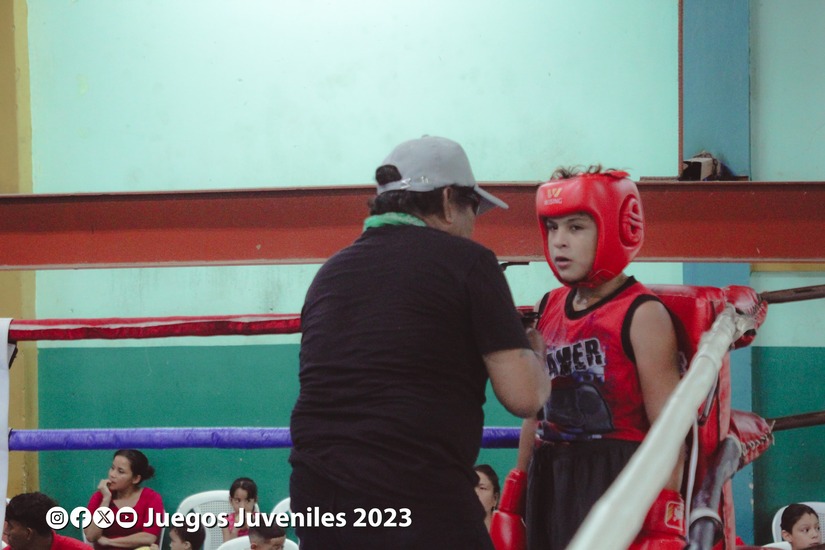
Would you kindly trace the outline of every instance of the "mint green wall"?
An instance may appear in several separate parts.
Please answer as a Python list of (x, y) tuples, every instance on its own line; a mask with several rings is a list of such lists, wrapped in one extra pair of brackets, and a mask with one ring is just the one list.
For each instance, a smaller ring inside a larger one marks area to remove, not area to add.
[[(815, 0), (802, 0), (795, 2), (751, 1), (751, 158), (753, 179), (784, 181), (805, 180), (822, 181), (825, 173), (825, 105), (822, 100), (822, 90), (825, 85), (825, 38), (819, 29), (825, 17), (825, 4)], [(755, 343), (753, 360), (754, 410), (767, 418), (825, 410), (822, 388), (825, 384), (825, 374), (821, 367), (825, 358), (825, 300), (771, 306), (767, 319)], [(777, 433), (775, 446), (754, 464), (756, 542), (770, 541), (769, 528), (771, 519), (778, 508), (795, 500), (825, 501), (825, 479), (820, 473), (825, 447), (822, 443), (823, 427), (797, 429)], [(759, 291), (825, 284), (825, 270), (819, 272), (753, 273), (751, 283)]]
[[(197, 0), (114, 2), (103, 0), (63, 3), (29, 0), (29, 14), (34, 182), (35, 193), (363, 184), (370, 182), (374, 168), (396, 142), (428, 132), (458, 139), (468, 151), (478, 180), (541, 180), (560, 164), (599, 162), (628, 169), (635, 176), (673, 175), (677, 166), (677, 5), (656, 0), (563, 2), (538, 0), (511, 2), (364, 1), (357, 3)], [(37, 274), (37, 317), (137, 315), (297, 311), (293, 298), (302, 296), (314, 268), (281, 275), (282, 267), (253, 269), (147, 270), (60, 271)]]
[(673, 175), (677, 158), (677, 3), (654, 0), (565, 2), (561, 0), (461, 1), (418, 0), (341, 2), (319, 1), (146, 0), (129, 2), (29, 0), (29, 35), (35, 192), (55, 192), (291, 186), (369, 183), (375, 166), (396, 142), (426, 133), (450, 136), (465, 145), (479, 180), (536, 180), (547, 176), (558, 163), (600, 162), (629, 169), (634, 175)]
[[(364, 1), (357, 3), (196, 0), (113, 2), (103, 0), (63, 3), (29, 0), (34, 191), (39, 193), (365, 184), (370, 182), (374, 168), (396, 142), (425, 133), (448, 135), (465, 145), (479, 181), (539, 181), (558, 165), (597, 162), (627, 169), (635, 176), (674, 175), (677, 156), (677, 5), (656, 0), (563, 2), (538, 0), (511, 2)], [(302, 297), (314, 267), (282, 274), (282, 267), (252, 269), (135, 270), (59, 271), (37, 274), (37, 316), (58, 317), (297, 311), (293, 298)]]
[(825, 15), (825, 4), (817, 0), (801, 0), (790, 2), (751, 1), (752, 67), (751, 73), (752, 171), (754, 179), (791, 181), (802, 180), (822, 181), (825, 170), (825, 103), (822, 99), (822, 91), (825, 80), (825, 58), (822, 54), (825, 43), (821, 30)]

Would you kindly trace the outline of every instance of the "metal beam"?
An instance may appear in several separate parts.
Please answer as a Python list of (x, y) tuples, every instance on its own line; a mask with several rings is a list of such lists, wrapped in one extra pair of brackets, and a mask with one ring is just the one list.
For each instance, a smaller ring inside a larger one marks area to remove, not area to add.
[[(302, 263), (319, 263), (358, 237), (373, 186), (325, 187), (211, 191), (48, 195), (0, 195), (0, 270), (29, 269)], [(825, 182), (691, 182), (659, 181), (639, 183), (647, 221), (646, 238), (639, 259), (645, 261), (825, 262)], [(495, 210), (483, 216), (477, 224), (475, 238), (495, 251), (501, 260), (540, 261), (544, 258), (534, 215), (535, 183), (490, 183), (483, 186), (510, 204), (510, 210)]]

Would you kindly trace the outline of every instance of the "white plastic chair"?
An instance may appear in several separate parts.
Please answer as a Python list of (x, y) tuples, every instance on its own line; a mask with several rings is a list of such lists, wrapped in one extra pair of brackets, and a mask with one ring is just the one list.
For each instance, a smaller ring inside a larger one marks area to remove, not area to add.
[[(274, 507), (272, 511), (273, 518), (278, 514), (290, 512), (291, 508), (291, 502), (290, 497), (286, 497), (277, 503)], [(284, 550), (299, 550), (299, 545), (295, 542), (287, 538), (285, 542)]]
[[(781, 521), (781, 517), (787, 506), (783, 506), (774, 515), (772, 523), (772, 534), (775, 542), (784, 542), (781, 533), (782, 530), (780, 525)], [(825, 502), (812, 501), (814, 502), (800, 502), (803, 504), (810, 506), (817, 514), (819, 519), (820, 525), (825, 528)], [(825, 542), (825, 529), (821, 533), (821, 542)]]
[(248, 536), (243, 536), (232, 539), (223, 543), (218, 546), (217, 550), (250, 550), (250, 541)]
[[(205, 513), (220, 514), (230, 514), (234, 512), (229, 501), (229, 490), (211, 490), (193, 494), (187, 497), (182, 501), (178, 507), (177, 512), (183, 514), (193, 512), (201, 514)], [(222, 529), (218, 526), (210, 528), (205, 528), (206, 534), (206, 538), (203, 546), (203, 550), (217, 550), (223, 543), (223, 538)], [(260, 511), (256, 503), (254, 511)], [(248, 550), (249, 545), (245, 546)]]
[(272, 511), (273, 514), (277, 514), (291, 511), (290, 510), (290, 498), (286, 497), (280, 501), (276, 504)]
[[(217, 550), (249, 550), (251, 544), (248, 536), (243, 536), (226, 542), (220, 545)], [(289, 539), (285, 539), (284, 546), (284, 550), (299, 550), (299, 545), (295, 542)]]
[(791, 550), (791, 545), (787, 542), (784, 541), (780, 542), (775, 542), (767, 544), (762, 546), (762, 548), (774, 548), (778, 549)]
[[(178, 507), (177, 512), (181, 514), (192, 512), (201, 514), (206, 513), (217, 514), (231, 514), (233, 510), (229, 501), (229, 490), (211, 490), (194, 494), (187, 497), (182, 501)], [(206, 538), (203, 546), (203, 550), (217, 550), (223, 543), (223, 536), (221, 528), (216, 526), (211, 528), (206, 528)], [(237, 539), (235, 539), (227, 542), (233, 542)], [(248, 541), (246, 548), (249, 548)]]

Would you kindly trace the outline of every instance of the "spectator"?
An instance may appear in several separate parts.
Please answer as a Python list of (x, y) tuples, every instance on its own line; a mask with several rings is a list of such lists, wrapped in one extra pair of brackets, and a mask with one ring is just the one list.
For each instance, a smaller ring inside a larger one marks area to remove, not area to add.
[(100, 481), (87, 506), (90, 511), (94, 511), (101, 507), (111, 509), (115, 515), (119, 509), (129, 507), (135, 511), (137, 521), (133, 527), (127, 528), (116, 522), (106, 529), (102, 529), (93, 522), (83, 530), (87, 540), (94, 543), (95, 550), (133, 549), (150, 545), (157, 542), (161, 531), (161, 526), (155, 524), (155, 514), (160, 514), (164, 512), (161, 496), (150, 488), (140, 485), (154, 476), (154, 470), (143, 453), (134, 449), (122, 449), (115, 452), (107, 478)]
[(57, 506), (56, 502), (46, 495), (39, 492), (18, 494), (7, 503), (3, 535), (11, 550), (91, 550), (90, 546), (78, 540), (55, 533), (47, 523), (47, 516), (51, 508)]
[(229, 501), (233, 511), (228, 517), (228, 525), (222, 529), (223, 539), (224, 542), (236, 538), (248, 535), (248, 528), (249, 518), (254, 514), (258, 499), (258, 489), (256, 483), (251, 479), (244, 476), (233, 481), (229, 491)]

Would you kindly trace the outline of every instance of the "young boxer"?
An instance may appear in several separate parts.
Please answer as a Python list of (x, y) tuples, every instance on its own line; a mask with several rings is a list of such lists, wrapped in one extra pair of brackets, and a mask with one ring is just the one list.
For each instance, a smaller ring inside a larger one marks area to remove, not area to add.
[[(584, 171), (562, 169), (538, 189), (536, 207), (547, 261), (563, 287), (552, 291), (544, 298), (537, 327), (547, 342), (547, 366), (553, 381), (553, 392), (538, 416), (523, 423), (517, 465), (505, 482), (502, 499), (493, 521), (492, 536), (497, 550), (524, 548), (548, 550), (566, 548), (594, 503), (600, 498), (630, 459), (680, 379), (677, 339), (669, 312), (650, 290), (623, 272), (643, 244), (644, 220), (638, 188), (626, 173), (592, 167)], [(680, 460), (649, 513), (633, 548), (681, 549), (684, 544), (684, 506), (680, 492), (682, 464)], [(526, 488), (526, 528), (516, 513)]]

